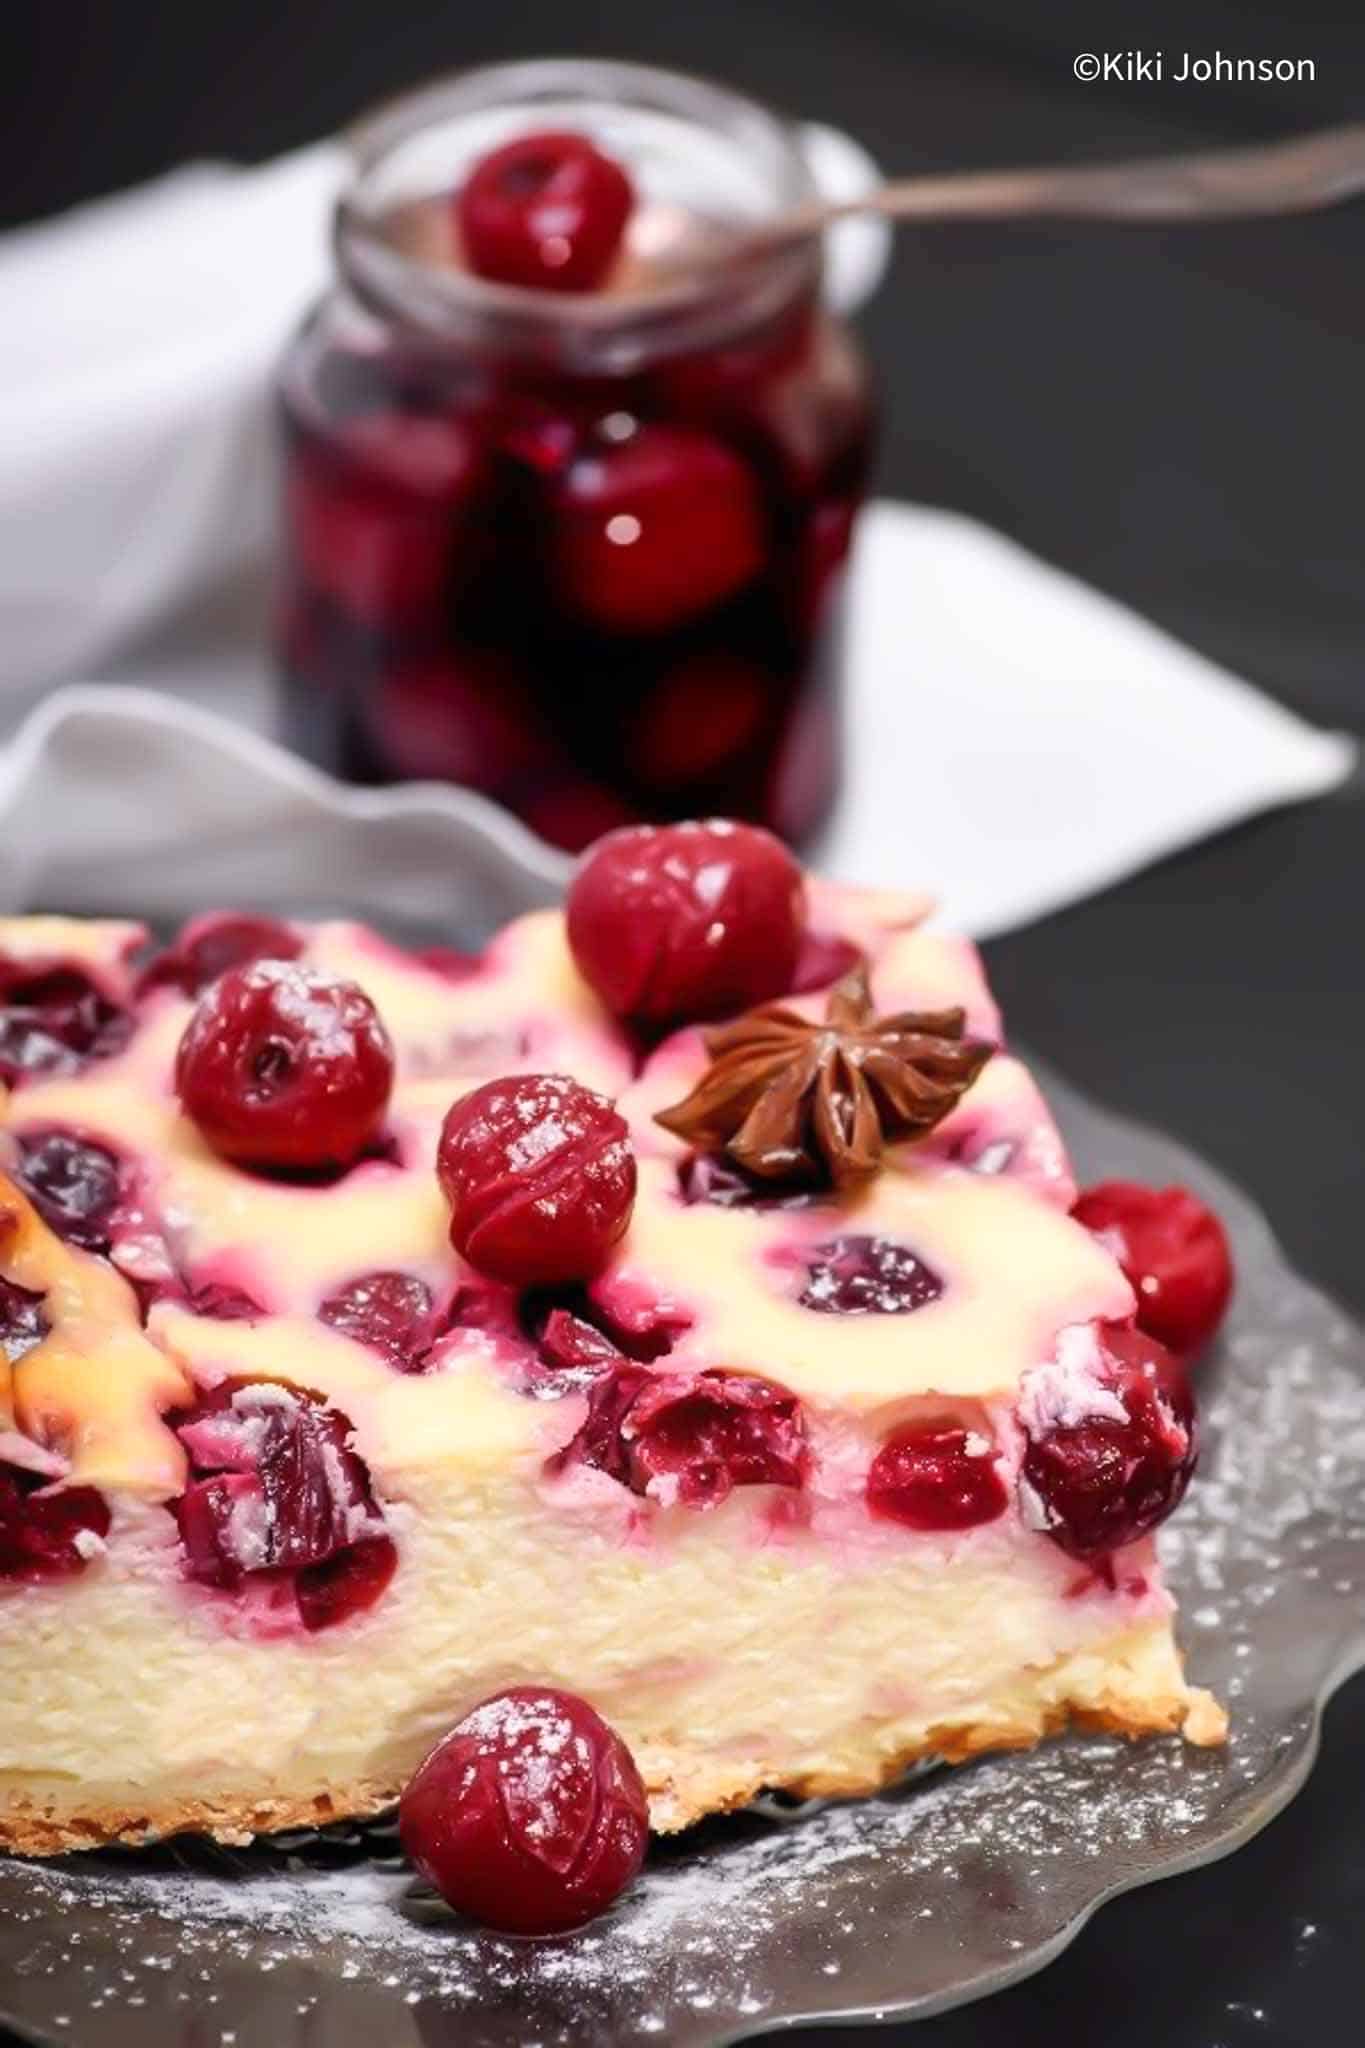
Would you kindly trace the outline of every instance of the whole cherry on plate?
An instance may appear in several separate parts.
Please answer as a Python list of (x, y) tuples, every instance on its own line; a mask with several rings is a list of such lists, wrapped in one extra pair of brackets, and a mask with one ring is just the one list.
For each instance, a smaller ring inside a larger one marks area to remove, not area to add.
[(649, 1821), (645, 1789), (626, 1745), (585, 1700), (552, 1687), (519, 1686), (494, 1695), (466, 1714), (418, 1768), (399, 1802), (400, 1835), (406, 1854), (453, 1908), (500, 1932), (545, 1936), (572, 1930), (604, 1911), (638, 1875), (647, 1848)]
[(1187, 1358), (1201, 1351), (1214, 1336), (1225, 1314), (1233, 1284), (1233, 1266), (1226, 1233), (1214, 1212), (1190, 1191), (1176, 1186), (1160, 1189), (1114, 1179), (1081, 1192), (1071, 1213), (1110, 1250), (1136, 1291), (1138, 1326), (1176, 1353)]
[(547, 130), (517, 137), (478, 160), (456, 197), (456, 216), (466, 259), (473, 272), (498, 283), (568, 292), (591, 291), (603, 283), (615, 262), (634, 202), (633, 186), (624, 168), (580, 133)]
[(317, 1170), (348, 1167), (379, 1136), (393, 1083), (394, 1053), (386, 1029), (368, 996), (355, 983), (331, 978), (296, 962), (264, 959), (230, 969), (203, 993), (179, 1043), (175, 1081), (183, 1107), (214, 1151), (238, 1164), (283, 1170)]
[(807, 917), (802, 869), (778, 839), (760, 828), (717, 818), (665, 826), (625, 827), (608, 834), (585, 852), (567, 896), (567, 936), (578, 969), (613, 1014), (651, 1029), (735, 1012), (778, 996), (792, 986)]
[(451, 1209), (451, 1240), (459, 1254), (488, 1278), (524, 1288), (557, 1286), (587, 1280), (600, 1270), (628, 1226), (636, 1192), (636, 1163), (627, 1124), (607, 1099), (563, 1074), (524, 1074), (489, 1081), (451, 1105), (444, 1122), (437, 1158), (437, 1177)]

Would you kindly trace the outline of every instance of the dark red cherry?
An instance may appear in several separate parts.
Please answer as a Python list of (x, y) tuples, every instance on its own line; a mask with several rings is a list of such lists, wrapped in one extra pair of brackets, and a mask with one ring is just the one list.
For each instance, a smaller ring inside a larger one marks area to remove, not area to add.
[(374, 1499), (367, 1467), (351, 1446), (352, 1427), (346, 1415), (306, 1392), (266, 1382), (225, 1383), (200, 1399), (195, 1408), (171, 1419), (191, 1464), (191, 1481), (173, 1508), (185, 1549), (189, 1576), (202, 1583), (230, 1589), (257, 1572), (292, 1573), (302, 1612), (305, 1597), (312, 1600), (312, 1627), (327, 1625), (316, 1617), (326, 1612), (339, 1620), (380, 1595), (392, 1574), (394, 1559), (383, 1552), (355, 1561), (348, 1572), (340, 1562), (357, 1549), (380, 1543), (393, 1550)]
[(38, 1346), (48, 1333), (50, 1326), (44, 1310), (45, 1295), (23, 1287), (0, 1276), (0, 1350), (11, 1366)]
[(467, 262), (476, 274), (503, 284), (572, 292), (590, 291), (602, 284), (615, 262), (635, 199), (630, 179), (619, 163), (596, 148), (587, 137), (573, 132), (545, 131), (519, 137), (479, 159), (456, 197), (457, 220)]
[(625, 1744), (585, 1700), (549, 1687), (520, 1686), (495, 1695), (468, 1713), (430, 1754), (406, 1787), (399, 1807), (403, 1850), (453, 1908), (498, 1931), (529, 1936), (566, 1932), (603, 1913), (636, 1877), (644, 1860), (649, 1828), (648, 1802), (640, 1776)]
[(1155, 1340), (1137, 1329), (1113, 1327), (1100, 1332), (1100, 1362), (1093, 1375), (1071, 1375), (1062, 1383), (1062, 1366), (1044, 1367), (1025, 1387), (1020, 1411), (1027, 1441), (1020, 1478), (1023, 1511), (1067, 1554), (1083, 1561), (1100, 1557), (1147, 1534), (1171, 1514), (1184, 1495), (1198, 1458), (1195, 1405), (1187, 1376), (1179, 1361)]
[(719, 1505), (737, 1486), (768, 1484), (800, 1488), (809, 1466), (806, 1424), (799, 1400), (786, 1389), (756, 1377), (720, 1370), (654, 1373), (624, 1362), (595, 1380), (588, 1392), (588, 1413), (575, 1438), (551, 1463), (557, 1472), (582, 1464), (605, 1473), (633, 1492), (666, 1504), (705, 1508)]
[(803, 1307), (822, 1313), (846, 1315), (910, 1313), (940, 1298), (944, 1283), (908, 1246), (881, 1236), (842, 1235), (801, 1254), (809, 1279), (798, 1300)]
[(1179, 1355), (1188, 1357), (1202, 1350), (1213, 1337), (1225, 1314), (1233, 1284), (1233, 1268), (1227, 1237), (1216, 1214), (1194, 1195), (1181, 1187), (1157, 1189), (1126, 1181), (1109, 1181), (1082, 1192), (1071, 1213), (1112, 1252), (1136, 1292), (1138, 1326)]
[(632, 1489), (665, 1503), (705, 1509), (722, 1503), (735, 1487), (766, 1484), (798, 1488), (804, 1483), (809, 1461), (805, 1422), (799, 1400), (785, 1389), (760, 1378), (713, 1369), (699, 1374), (669, 1373), (653, 1374), (639, 1392), (622, 1427), (629, 1455)]
[(431, 1289), (417, 1276), (397, 1271), (379, 1271), (358, 1277), (323, 1300), (318, 1312), (320, 1321), (377, 1351), (401, 1371), (418, 1371), (437, 1333)]
[(737, 654), (715, 649), (686, 656), (665, 672), (643, 695), (632, 718), (625, 744), (628, 772), (635, 783), (661, 797), (686, 802), (688, 792), (716, 786), (753, 752), (770, 724), (776, 690), (771, 674)]
[(795, 1210), (813, 1206), (824, 1198), (821, 1191), (795, 1189), (784, 1191), (772, 1183), (759, 1180), (722, 1155), (692, 1153), (681, 1162), (678, 1169), (678, 1188), (683, 1201), (688, 1204), (703, 1202), (724, 1208), (757, 1208)]
[(83, 1571), (108, 1534), (111, 1518), (107, 1503), (97, 1490), (88, 1486), (54, 1486), (53, 1482), (18, 1467), (0, 1464), (0, 1579), (22, 1583), (41, 1583), (74, 1576)]
[(201, 998), (181, 1040), (176, 1063), (176, 1083), (183, 1106), (213, 1150), (239, 1164), (282, 1169), (316, 1169), (348, 1166), (379, 1135), (392, 1084), (394, 1059), (388, 1035), (370, 999), (353, 983), (335, 980), (292, 962), (264, 960), (229, 970)]
[(303, 937), (289, 926), (274, 919), (238, 913), (208, 913), (187, 923), (171, 946), (148, 963), (140, 982), (143, 989), (172, 984), (193, 998), (228, 969), (264, 958), (295, 960), (303, 949)]
[(551, 573), (561, 602), (587, 624), (609, 634), (643, 635), (670, 631), (735, 595), (763, 566), (765, 540), (762, 509), (756, 481), (742, 461), (722, 443), (690, 428), (646, 423), (618, 441), (604, 439), (570, 463), (551, 498), (548, 540)]
[(870, 1468), (865, 1495), (872, 1514), (924, 1533), (962, 1530), (998, 1519), (1008, 1504), (1008, 1492), (1000, 1473), (995, 1447), (986, 1436), (959, 1426), (911, 1424), (898, 1430), (883, 1443)]
[(627, 1125), (608, 1100), (566, 1076), (537, 1074), (491, 1080), (453, 1104), (444, 1121), (436, 1170), (451, 1211), (451, 1240), (459, 1254), (486, 1276), (519, 1287), (550, 1287), (586, 1279), (600, 1270), (628, 1226), (635, 1198), (636, 1164)]
[(312, 1633), (334, 1626), (374, 1606), (391, 1582), (399, 1562), (396, 1547), (390, 1538), (381, 1534), (361, 1541), (319, 1563), (302, 1568), (296, 1575), (294, 1588), (303, 1627)]
[(762, 829), (719, 819), (673, 825), (629, 827), (609, 834), (586, 851), (567, 898), (567, 936), (578, 969), (612, 1013), (650, 1027), (726, 1014), (767, 1000), (790, 989), (805, 923), (805, 894), (801, 868), (782, 844)]
[(56, 967), (36, 972), (21, 962), (0, 961), (0, 1080), (13, 1089), (33, 1074), (74, 1074), (89, 1060), (109, 1057), (126, 1046), (133, 1029), (133, 1017), (112, 1003), (78, 967)]
[(120, 1167), (112, 1152), (62, 1129), (41, 1133), (26, 1133), (19, 1139), (20, 1161), (17, 1177), (42, 1218), (62, 1239), (85, 1250), (104, 1251), (109, 1246), (112, 1217), (120, 1196)]
[(300, 574), (341, 611), (378, 632), (440, 627), (447, 592), (470, 575), (479, 556), (479, 508), (485, 477), (482, 450), (465, 424), (452, 416), (392, 412), (353, 422), (340, 443), (298, 442), (286, 476), (286, 534)]

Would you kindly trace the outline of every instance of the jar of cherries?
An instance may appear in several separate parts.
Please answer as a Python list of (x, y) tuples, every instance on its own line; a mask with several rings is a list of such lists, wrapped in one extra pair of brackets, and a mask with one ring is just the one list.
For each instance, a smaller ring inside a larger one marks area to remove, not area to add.
[(354, 177), (337, 210), (338, 283), (307, 321), (282, 366), (284, 527), (277, 634), (290, 740), (307, 755), (356, 780), (445, 777), (498, 799), (548, 840), (573, 850), (620, 822), (724, 811), (807, 842), (830, 810), (838, 779), (841, 586), (868, 465), (871, 417), (866, 370), (848, 331), (822, 304), (819, 240), (745, 250), (742, 234), (813, 196), (812, 175), (792, 131), (758, 104), (710, 84), (638, 66), (546, 61), (476, 70), (397, 102), (356, 133)]

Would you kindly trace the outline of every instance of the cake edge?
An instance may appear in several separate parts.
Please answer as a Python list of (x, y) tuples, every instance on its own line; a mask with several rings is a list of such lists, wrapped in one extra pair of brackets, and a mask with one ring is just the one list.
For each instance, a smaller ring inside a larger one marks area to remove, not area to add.
[[(751, 1763), (724, 1766), (653, 1748), (638, 1761), (650, 1802), (652, 1832), (671, 1835), (714, 1815), (743, 1808), (762, 1792), (781, 1791), (799, 1798), (857, 1799), (880, 1791), (920, 1762), (963, 1764), (983, 1755), (1026, 1750), (1067, 1729), (1132, 1739), (1179, 1732), (1193, 1747), (1218, 1747), (1227, 1740), (1228, 1714), (1209, 1690), (1185, 1685), (1173, 1639), (1165, 1621), (1111, 1647), (1099, 1682), (1081, 1699), (1065, 1691), (1065, 1672), (1078, 1658), (1067, 1656), (1038, 1676), (1031, 1715), (938, 1721), (922, 1733), (884, 1748), (870, 1731), (865, 1761), (834, 1768), (767, 1771)], [(12, 1790), (0, 1820), (0, 1852), (39, 1858), (116, 1846), (147, 1847), (185, 1833), (205, 1836), (223, 1845), (242, 1847), (277, 1832), (373, 1818), (396, 1806), (405, 1778), (380, 1777), (299, 1797), (186, 1801), (151, 1810), (113, 1805), (58, 1814), (53, 1803)], [(1150, 1656), (1164, 1668), (1143, 1687), (1141, 1665)]]

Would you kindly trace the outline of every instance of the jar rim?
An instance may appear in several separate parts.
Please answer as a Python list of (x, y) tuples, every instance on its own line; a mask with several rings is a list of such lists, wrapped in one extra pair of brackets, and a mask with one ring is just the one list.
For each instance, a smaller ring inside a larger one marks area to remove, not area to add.
[(624, 60), (550, 58), (469, 67), (430, 82), (364, 113), (346, 132), (353, 172), (336, 205), (333, 233), (337, 262), (344, 277), (387, 318), (452, 341), (475, 341), (500, 352), (553, 358), (580, 371), (619, 373), (655, 356), (714, 343), (724, 332), (757, 324), (819, 286), (824, 248), (818, 231), (803, 239), (750, 248), (737, 264), (705, 264), (670, 275), (665, 283), (613, 292), (571, 294), (497, 283), (461, 269), (430, 265), (399, 248), (383, 231), (375, 192), (396, 153), (436, 125), (512, 107), (532, 113), (540, 102), (659, 111), (710, 133), (721, 128), (765, 163), (773, 179), (772, 216), (818, 196), (819, 188), (795, 124), (741, 92), (699, 76)]

